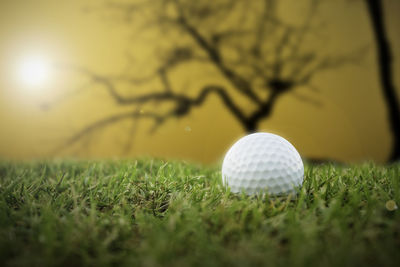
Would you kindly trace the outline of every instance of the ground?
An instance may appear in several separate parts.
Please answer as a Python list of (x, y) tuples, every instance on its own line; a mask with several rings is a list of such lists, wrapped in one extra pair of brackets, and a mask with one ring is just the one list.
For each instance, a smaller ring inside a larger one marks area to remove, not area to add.
[(103, 161), (57, 161), (14, 163), (0, 162), (0, 266), (75, 266), (80, 265), (103, 266), (113, 265), (132, 266), (306, 266), (400, 266), (400, 212), (396, 207), (400, 202), (400, 164), (389, 166), (380, 166), (370, 163), (360, 165), (340, 166), (330, 164), (306, 165), (304, 184), (295, 197), (248, 197), (231, 193), (221, 185), (219, 166), (203, 166), (182, 162), (147, 159), (135, 160)]

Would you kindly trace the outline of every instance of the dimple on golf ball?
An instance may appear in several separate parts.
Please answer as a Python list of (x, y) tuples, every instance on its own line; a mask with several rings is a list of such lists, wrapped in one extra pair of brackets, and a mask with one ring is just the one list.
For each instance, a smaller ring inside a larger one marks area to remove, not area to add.
[(222, 167), (222, 180), (225, 186), (230, 187), (231, 192), (237, 193), (244, 192), (249, 195), (261, 193), (267, 193), (273, 195), (281, 195), (295, 192), (296, 188), (302, 185), (304, 173), (304, 168), (302, 160), (299, 154), (292, 144), (285, 139), (277, 135), (269, 133), (254, 133), (241, 138), (230, 148), (225, 156)]

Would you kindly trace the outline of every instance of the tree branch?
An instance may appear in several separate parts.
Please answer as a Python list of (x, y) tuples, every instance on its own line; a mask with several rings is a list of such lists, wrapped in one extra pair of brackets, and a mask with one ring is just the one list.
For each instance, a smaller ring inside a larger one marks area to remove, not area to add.
[(246, 120), (244, 113), (240, 110), (240, 108), (234, 103), (232, 99), (228, 94), (222, 87), (218, 86), (205, 86), (197, 98), (192, 100), (193, 105), (198, 106), (202, 104), (210, 93), (214, 93), (218, 95), (221, 99), (230, 112), (240, 121), (242, 121)]
[(311, 79), (316, 73), (337, 68), (350, 64), (359, 64), (364, 57), (365, 54), (368, 49), (368, 46), (366, 46), (357, 49), (352, 52), (341, 55), (329, 56), (313, 60), (315, 61), (314, 66), (307, 70), (306, 66), (303, 69), (303, 73), (299, 72), (297, 74), (294, 78), (296, 79), (296, 84), (300, 85), (308, 83)]
[(182, 12), (180, 12), (180, 17), (177, 22), (183, 27), (186, 31), (193, 39), (208, 55), (210, 59), (228, 81), (230, 81), (235, 88), (254, 102), (261, 105), (261, 101), (258, 97), (252, 90), (250, 84), (231, 69), (228, 68), (223, 62), (220, 54), (217, 49), (210, 44), (199, 32), (198, 30), (188, 23)]
[[(141, 105), (133, 112), (132, 111), (113, 115), (97, 121), (89, 125), (71, 137), (60, 147), (56, 148), (54, 152), (59, 152), (74, 144), (84, 137), (94, 132), (112, 124), (119, 122), (126, 119), (150, 119), (154, 120), (154, 124), (150, 131), (152, 133), (169, 118), (177, 117), (178, 118), (189, 113), (193, 107), (197, 107), (202, 105), (209, 95), (213, 93), (219, 96), (222, 101), (227, 108), (238, 120), (242, 122), (246, 120), (245, 115), (235, 103), (223, 87), (215, 85), (210, 85), (203, 87), (197, 97), (191, 98), (187, 96), (170, 93), (150, 94), (135, 98), (130, 99), (131, 103), (137, 103)], [(175, 102), (175, 106), (169, 111), (164, 114), (160, 114), (151, 112), (143, 112), (140, 108), (143, 103), (150, 101), (158, 101), (166, 99), (172, 100)]]
[(127, 112), (114, 115), (101, 119), (87, 126), (69, 138), (60, 146), (55, 149), (51, 154), (55, 154), (73, 145), (83, 138), (83, 137), (88, 135), (95, 131), (96, 131), (110, 125), (121, 121), (127, 119), (143, 118), (152, 119), (157, 123), (161, 123), (165, 118), (162, 116), (155, 113), (147, 113), (149, 112), (144, 113), (136, 111)]

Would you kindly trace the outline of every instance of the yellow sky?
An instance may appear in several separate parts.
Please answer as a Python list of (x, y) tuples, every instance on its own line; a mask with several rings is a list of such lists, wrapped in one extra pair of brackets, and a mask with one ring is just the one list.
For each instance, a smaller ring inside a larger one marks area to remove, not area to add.
[[(123, 110), (114, 103), (102, 88), (94, 87), (60, 102), (49, 110), (45, 111), (40, 108), (43, 103), (54, 102), (64, 94), (72, 91), (82, 83), (82, 77), (66, 70), (53, 72), (45, 85), (33, 88), (22, 84), (16, 75), (21, 61), (30, 55), (39, 55), (58, 63), (85, 67), (100, 73), (119, 73), (126, 65), (126, 51), (148, 57), (150, 52), (146, 48), (146, 41), (131, 35), (131, 31), (97, 13), (89, 15), (83, 11), (85, 1), (19, 0), (1, 0), (0, 5), (0, 115), (0, 158), (23, 159), (42, 157), (68, 137), (89, 123), (108, 115)], [(374, 43), (366, 10), (361, 1), (325, 1), (319, 15), (327, 21), (322, 38), (327, 38), (327, 44), (331, 49), (344, 52), (369, 44), (370, 48), (361, 66), (347, 66), (317, 75), (312, 83), (321, 89), (314, 97), (324, 103), (320, 108), (300, 101), (291, 94), (285, 95), (277, 104), (272, 117), (262, 122), (260, 130), (278, 133), (289, 140), (303, 156), (331, 158), (349, 161), (356, 161), (368, 159), (383, 161), (389, 152), (391, 141), (375, 63)], [(152, 135), (148, 134), (149, 123), (141, 122), (129, 153), (124, 153), (121, 145), (127, 142), (132, 123), (125, 122), (109, 128), (93, 137), (88, 147), (84, 142), (63, 154), (68, 156), (101, 157), (149, 155), (161, 157), (188, 159), (203, 162), (214, 162), (220, 159), (229, 146), (239, 137), (244, 134), (242, 128), (223, 107), (217, 97), (212, 97), (205, 105), (193, 111), (189, 116), (179, 120), (172, 119)], [(396, 87), (400, 88), (399, 62), (400, 54), (400, 36), (398, 32), (400, 25), (400, 1), (386, 0), (385, 4), (386, 22), (395, 60), (394, 69)], [(299, 10), (294, 1), (289, 1), (290, 8), (284, 10), (288, 17), (295, 19)]]

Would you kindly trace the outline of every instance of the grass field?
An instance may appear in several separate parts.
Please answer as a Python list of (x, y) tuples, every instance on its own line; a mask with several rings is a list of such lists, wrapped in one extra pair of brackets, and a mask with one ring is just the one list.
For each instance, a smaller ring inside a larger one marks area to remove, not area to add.
[(0, 162), (0, 266), (43, 266), (50, 265), (73, 266), (80, 265), (103, 266), (109, 265), (142, 266), (329, 266), (400, 266), (400, 213), (395, 204), (400, 204), (400, 165), (385, 167), (369, 164), (349, 166), (322, 165), (306, 167), (304, 184), (296, 198), (247, 197), (230, 193), (221, 185), (219, 168), (198, 166), (182, 162), (171, 162), (145, 159), (136, 161), (61, 161), (18, 163)]

